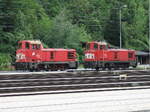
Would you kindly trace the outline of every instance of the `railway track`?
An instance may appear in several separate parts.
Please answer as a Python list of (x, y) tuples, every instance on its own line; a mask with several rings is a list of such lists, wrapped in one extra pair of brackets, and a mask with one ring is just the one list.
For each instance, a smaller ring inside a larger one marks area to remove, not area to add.
[(6, 95), (6, 93), (12, 94), (16, 93), (18, 94), (32, 92), (40, 92), (44, 91), (51, 92), (70, 91), (74, 91), (87, 90), (113, 90), (112, 88), (116, 89), (117, 88), (126, 88), (124, 89), (131, 88), (145, 88), (150, 88), (150, 71), (146, 71), (142, 70), (141, 71), (131, 70), (126, 70), (122, 71), (102, 71), (98, 72), (94, 71), (87, 71), (67, 72), (51, 72), (53, 73), (47, 72), (42, 72), (36, 73), (38, 72), (30, 73), (20, 73), (22, 74), (16, 73), (11, 73), (9, 74), (5, 73), (1, 73), (0, 76), (0, 96)]

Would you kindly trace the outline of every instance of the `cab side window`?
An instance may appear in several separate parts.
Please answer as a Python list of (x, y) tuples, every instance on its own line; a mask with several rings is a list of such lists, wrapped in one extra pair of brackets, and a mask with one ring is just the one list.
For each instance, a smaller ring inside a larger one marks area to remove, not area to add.
[(97, 50), (98, 48), (98, 44), (94, 44), (94, 49)]
[(75, 59), (74, 54), (74, 52), (68, 52), (68, 59)]
[(37, 49), (40, 49), (40, 44), (37, 44)]
[(19, 43), (18, 46), (19, 49), (23, 48), (22, 47), (22, 43)]
[(30, 48), (30, 44), (27, 42), (26, 41), (25, 48), (28, 49)]
[(100, 49), (102, 50), (106, 50), (107, 48), (107, 46), (105, 45), (100, 45)]
[(87, 44), (86, 49), (89, 50), (90, 48), (90, 44)]
[(103, 46), (101, 44), (100, 47), (101, 51), (103, 48)]
[(117, 59), (118, 57), (118, 53), (116, 52), (114, 52), (114, 59)]
[(40, 50), (40, 44), (32, 44), (32, 49), (38, 50), (39, 48)]
[(51, 52), (50, 55), (50, 59), (54, 59), (54, 52)]
[(128, 53), (128, 58), (133, 58), (133, 53)]
[(32, 44), (32, 49), (36, 49), (36, 44)]

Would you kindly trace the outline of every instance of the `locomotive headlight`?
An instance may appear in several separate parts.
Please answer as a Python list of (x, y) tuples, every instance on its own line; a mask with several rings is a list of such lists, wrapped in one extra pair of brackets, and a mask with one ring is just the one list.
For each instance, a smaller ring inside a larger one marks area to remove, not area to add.
[(17, 61), (18, 60), (25, 59), (25, 55), (21, 53), (18, 53), (16, 56)]
[(95, 57), (96, 56), (92, 53), (86, 53), (85, 56), (86, 59), (94, 59)]

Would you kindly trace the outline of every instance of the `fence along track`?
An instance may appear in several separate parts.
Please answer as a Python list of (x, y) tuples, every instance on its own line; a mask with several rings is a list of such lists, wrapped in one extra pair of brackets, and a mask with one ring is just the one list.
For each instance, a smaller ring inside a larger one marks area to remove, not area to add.
[(94, 71), (90, 72), (84, 72), (62, 73), (56, 74), (58, 73), (48, 74), (35, 74), (37, 73), (31, 74), (26, 74), (18, 75), (20, 74), (14, 75), (0, 75), (0, 94), (8, 93), (32, 92), (45, 91), (49, 91), (68, 90), (74, 90), (87, 89), (106, 88), (125, 87), (134, 87), (138, 86), (138, 87), (150, 86), (150, 71), (124, 71), (112, 72), (114, 71), (108, 72), (97, 72)]

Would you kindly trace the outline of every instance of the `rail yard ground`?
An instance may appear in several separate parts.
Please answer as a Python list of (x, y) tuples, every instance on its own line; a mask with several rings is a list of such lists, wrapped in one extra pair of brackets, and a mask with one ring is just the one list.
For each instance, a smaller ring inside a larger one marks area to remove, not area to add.
[(47, 91), (51, 92), (55, 91), (55, 94), (58, 90), (58, 94), (61, 91), (72, 91), (74, 92), (80, 90), (90, 89), (110, 90), (110, 88), (124, 88), (126, 89), (127, 87), (134, 88), (138, 87), (142, 88), (149, 88), (150, 86), (150, 71), (148, 70), (122, 70), (102, 71), (94, 71), (90, 70), (86, 71), (82, 70), (77, 70), (79, 71), (71, 71), (67, 72), (67, 71), (46, 72), (8, 72), (0, 73), (0, 96), (6, 95), (7, 93), (11, 94), (14, 93), (21, 94), (19, 93), (30, 92), (38, 92)]
[(82, 111), (91, 112), (97, 112), (102, 111), (113, 112), (122, 111), (120, 112), (127, 111), (143, 111), (150, 112), (150, 70), (116, 70), (107, 71), (80, 70), (82, 69), (74, 71), (73, 70), (65, 71), (43, 72), (0, 72), (0, 111), (5, 112), (54, 112), (84, 112)]
[(0, 111), (3, 112), (149, 112), (150, 110), (150, 89), (141, 89), (139, 90), (134, 90), (114, 91), (92, 92), (78, 93), (56, 94), (38, 95), (23, 96), (7, 97), (0, 97)]

